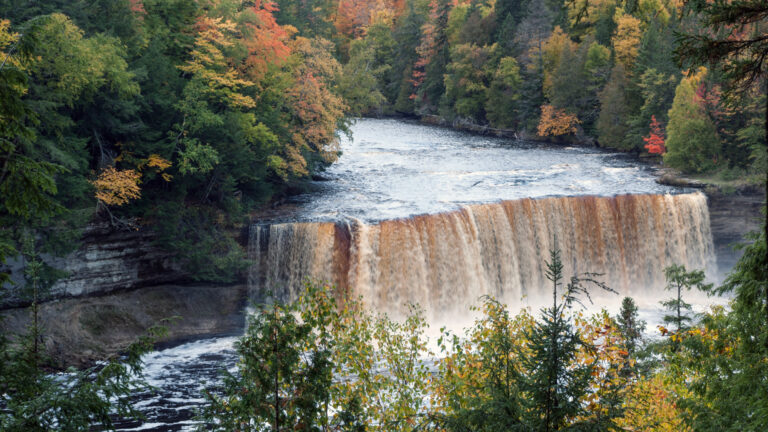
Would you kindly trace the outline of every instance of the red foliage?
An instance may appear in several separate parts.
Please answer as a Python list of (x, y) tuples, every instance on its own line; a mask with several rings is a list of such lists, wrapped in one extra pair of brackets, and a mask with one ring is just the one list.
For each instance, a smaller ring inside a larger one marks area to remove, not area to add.
[(146, 14), (146, 10), (144, 9), (143, 0), (129, 0), (129, 5), (130, 9), (133, 14), (138, 16), (142, 16)]
[(664, 132), (661, 127), (654, 114), (651, 123), (649, 136), (643, 138), (646, 144), (645, 147), (650, 154), (662, 154), (666, 153)]

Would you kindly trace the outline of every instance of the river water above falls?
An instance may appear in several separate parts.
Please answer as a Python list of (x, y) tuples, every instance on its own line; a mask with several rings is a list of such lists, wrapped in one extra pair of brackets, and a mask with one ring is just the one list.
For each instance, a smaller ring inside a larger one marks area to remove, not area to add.
[[(567, 276), (576, 272), (599, 272), (611, 287), (638, 298), (651, 325), (663, 282), (663, 267), (673, 263), (714, 270), (715, 264), (706, 198), (703, 194), (656, 184), (652, 170), (628, 156), (591, 149), (566, 147), (483, 137), (403, 121), (360, 119), (352, 128), (353, 138), (342, 140), (342, 157), (314, 182), (313, 192), (297, 196), (260, 218), (250, 229), (248, 253), (251, 264), (248, 287), (256, 300), (269, 290), (285, 300), (295, 296), (298, 284), (307, 276), (332, 282), (352, 295), (360, 296), (370, 308), (397, 316), (405, 302), (420, 303), (433, 323), (467, 324), (469, 306), (485, 293), (494, 296), (514, 307), (538, 307), (540, 298), (549, 297), (543, 266), (551, 247), (561, 248)], [(189, 426), (189, 416), (201, 402), (201, 379), (216, 380), (216, 370), (233, 367), (235, 360), (231, 338), (200, 341), (152, 354), (146, 358), (149, 379), (160, 391), (142, 396), (140, 404), (149, 411), (146, 424), (124, 424), (125, 429), (180, 430)], [(614, 300), (599, 304), (613, 307), (621, 299), (616, 295)]]
[(295, 197), (271, 218), (281, 221), (323, 221), (353, 218), (368, 222), (401, 218), (419, 214), (433, 214), (457, 209), (462, 205), (551, 196), (638, 194), (659, 194), (675, 192), (674, 188), (657, 184), (651, 170), (630, 157), (589, 148), (567, 147), (473, 135), (452, 130), (396, 120), (360, 119), (351, 127), (353, 138), (343, 137), (341, 145), (342, 156), (322, 174), (323, 181), (314, 181), (315, 191)]

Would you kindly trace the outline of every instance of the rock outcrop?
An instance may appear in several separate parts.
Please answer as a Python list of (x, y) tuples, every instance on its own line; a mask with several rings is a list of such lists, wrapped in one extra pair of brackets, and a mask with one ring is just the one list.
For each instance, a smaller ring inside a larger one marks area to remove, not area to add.
[[(245, 285), (212, 286), (208, 285), (190, 285), (186, 286), (164, 285), (92, 297), (70, 298), (51, 301), (41, 305), (39, 314), (43, 331), (46, 350), (57, 366), (85, 366), (114, 355), (124, 350), (150, 327), (165, 319), (172, 318), (166, 326), (169, 332), (159, 343), (171, 344), (205, 336), (240, 334), (243, 330), (247, 290)], [(29, 308), (16, 308), (0, 312), (0, 331), (7, 335), (19, 335), (24, 333), (30, 323), (31, 316)]]
[[(190, 279), (173, 260), (173, 254), (158, 247), (154, 242), (155, 236), (149, 229), (142, 228), (138, 230), (115, 230), (105, 223), (90, 225), (84, 230), (80, 247), (74, 252), (64, 257), (43, 256), (44, 260), (54, 268), (66, 272), (67, 276), (58, 280), (44, 296), (44, 300), (107, 294), (113, 292), (166, 284), (190, 283)], [(0, 309), (23, 306), (30, 301), (19, 295), (18, 288), (7, 287), (8, 294), (0, 298)], [(21, 261), (9, 261), (12, 279), (17, 282), (16, 287), (21, 286), (23, 267)]]

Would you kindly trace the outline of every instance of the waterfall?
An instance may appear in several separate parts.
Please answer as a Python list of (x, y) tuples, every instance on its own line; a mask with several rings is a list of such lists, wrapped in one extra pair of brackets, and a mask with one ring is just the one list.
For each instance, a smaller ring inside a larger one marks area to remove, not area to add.
[(601, 280), (624, 295), (641, 295), (649, 291), (657, 292), (665, 285), (663, 269), (670, 264), (683, 264), (689, 269), (716, 269), (706, 197), (700, 193), (675, 195), (624, 195), (612, 197), (587, 196), (526, 199), (479, 205), (469, 205), (455, 211), (366, 224), (359, 221), (290, 223), (251, 226), (249, 245), (250, 270), (249, 283), (251, 292), (261, 296), (268, 290), (285, 300), (295, 297), (305, 277), (332, 282), (350, 295), (361, 296), (367, 305), (375, 310), (395, 314), (407, 302), (419, 303), (433, 317), (462, 313), (482, 295), (489, 294), (512, 305), (522, 298), (548, 295), (550, 288), (545, 276), (545, 263), (553, 246), (561, 250), (566, 277), (583, 272), (602, 273)]

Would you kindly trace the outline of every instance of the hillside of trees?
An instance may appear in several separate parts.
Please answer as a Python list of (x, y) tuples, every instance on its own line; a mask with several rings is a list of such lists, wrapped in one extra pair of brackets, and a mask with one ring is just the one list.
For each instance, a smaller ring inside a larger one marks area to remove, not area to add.
[[(46, 1), (0, 0), (0, 198), (0, 245), (7, 257), (19, 253), (25, 236), (35, 236), (36, 253), (65, 253), (77, 245), (78, 231), (95, 218), (127, 230), (151, 225), (159, 240), (196, 279), (230, 282), (245, 268), (243, 249), (234, 240), (233, 230), (248, 220), (248, 212), (304, 188), (308, 178), (338, 157), (338, 137), (352, 116), (389, 114), (438, 116), (449, 122), (476, 124), (564, 142), (595, 142), (604, 147), (642, 153), (663, 154), (663, 163), (688, 173), (715, 173), (723, 179), (758, 181), (768, 168), (765, 146), (765, 18), (760, 7), (744, 7), (745, 17), (727, 11), (712, 16), (678, 0), (354, 0), (199, 0)], [(708, 38), (727, 43), (696, 50)], [(44, 280), (56, 278), (54, 269), (45, 269)]]
[[(513, 130), (556, 140), (597, 142), (600, 146), (625, 151), (664, 154), (664, 163), (688, 173), (720, 171), (726, 178), (766, 172), (764, 141), (765, 80), (752, 80), (736, 92), (727, 72), (683, 62), (678, 40), (681, 35), (716, 35), (721, 38), (758, 37), (768, 31), (764, 17), (715, 30), (709, 29), (705, 14), (692, 13), (680, 0), (413, 0), (398, 1), (372, 0), (350, 2), (337, 10), (326, 4), (327, 15), (314, 16), (311, 23), (292, 12), (299, 9), (292, 0), (281, 0), (279, 18), (310, 34), (318, 34), (335, 39), (345, 73), (339, 87), (354, 114), (392, 114), (437, 115), (449, 122), (470, 123)], [(741, 54), (748, 59), (758, 57), (765, 46)]]
[(337, 157), (337, 132), (345, 128), (345, 103), (333, 89), (342, 67), (334, 57), (334, 45), (320, 38), (299, 36), (294, 28), (276, 23), (274, 3), (258, 1), (108, 0), (94, 1), (0, 1), (0, 227), (1, 255), (14, 256), (26, 236), (35, 231), (37, 252), (66, 252), (86, 222), (95, 218), (108, 221), (118, 228), (137, 229), (141, 223), (156, 228), (161, 245), (179, 253), (179, 260), (199, 278), (215, 281), (232, 280), (243, 266), (243, 251), (226, 231), (246, 220), (247, 212), (302, 185), (304, 180)]

